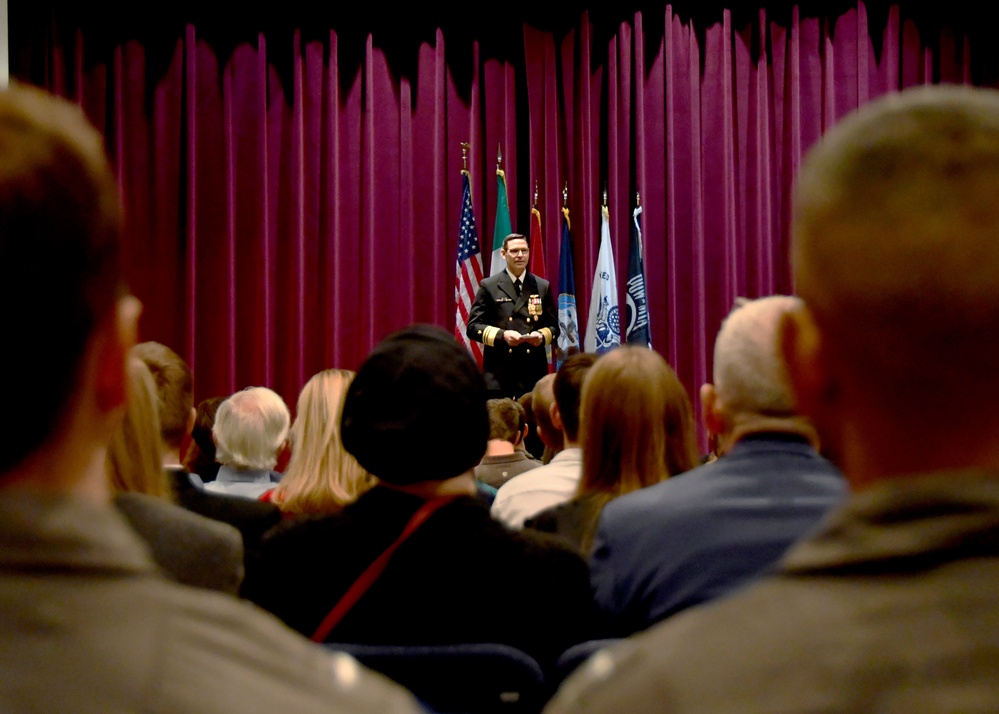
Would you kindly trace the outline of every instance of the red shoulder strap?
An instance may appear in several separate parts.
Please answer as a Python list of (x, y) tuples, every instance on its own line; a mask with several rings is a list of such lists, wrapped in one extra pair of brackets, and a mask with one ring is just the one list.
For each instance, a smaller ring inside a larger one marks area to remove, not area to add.
[(425, 522), (434, 511), (454, 500), (455, 496), (426, 501), (412, 516), (397, 539), (371, 563), (330, 610), (311, 637), (314, 642), (324, 642), (331, 631), (336, 626), (383, 572), (395, 551), (405, 540)]

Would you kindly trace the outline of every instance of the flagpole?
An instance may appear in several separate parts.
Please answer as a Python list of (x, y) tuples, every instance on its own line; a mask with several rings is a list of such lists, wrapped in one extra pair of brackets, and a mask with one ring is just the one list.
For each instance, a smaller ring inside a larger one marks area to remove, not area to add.
[[(470, 176), (468, 169), (468, 155), (470, 148), (470, 142), (461, 142), (462, 158), (462, 167), (461, 174), (465, 176)], [(471, 185), (470, 187), (470, 195), (471, 193)]]
[[(642, 238), (640, 232), (638, 237), (639, 249), (639, 254), (642, 261), (644, 264), (644, 242)], [(637, 213), (642, 213), (641, 209), (642, 205), (641, 202), (640, 191), (636, 190), (636, 207)], [(644, 266), (643, 268), (643, 274), (644, 272)], [(643, 277), (643, 283), (644, 281), (644, 275)]]

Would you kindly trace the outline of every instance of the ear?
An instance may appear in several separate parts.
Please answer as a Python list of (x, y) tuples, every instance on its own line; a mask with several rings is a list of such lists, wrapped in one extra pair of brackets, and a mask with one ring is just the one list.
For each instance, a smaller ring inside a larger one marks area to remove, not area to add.
[(558, 408), (557, 403), (553, 402), (549, 409), (550, 416), (553, 427), (561, 432), (564, 431), (564, 427), (560, 412)]
[(95, 343), (96, 352), (95, 377), (95, 399), (97, 407), (104, 412), (110, 412), (122, 406), (127, 401), (128, 377), (126, 365), (130, 348), (136, 343), (138, 319), (142, 308), (141, 303), (134, 297), (129, 295), (118, 300), (113, 312)]
[(713, 384), (706, 383), (701, 386), (700, 392), (700, 396), (702, 407), (702, 417), (704, 425), (709, 434), (713, 436), (717, 436), (723, 432), (725, 427), (724, 417), (719, 406), (719, 401), (717, 391)]
[(783, 315), (778, 327), (778, 343), (788, 371), (788, 377), (794, 393), (799, 413), (810, 418), (817, 424), (832, 391), (831, 376), (827, 368), (820, 331), (811, 312), (803, 305)]
[(189, 414), (188, 422), (186, 428), (186, 434), (190, 435), (193, 431), (193, 428), (195, 424), (197, 415), (197, 411), (195, 407), (192, 407)]
[(525, 424), (522, 429), (514, 443), (515, 446), (524, 442), (528, 434), (529, 426)]

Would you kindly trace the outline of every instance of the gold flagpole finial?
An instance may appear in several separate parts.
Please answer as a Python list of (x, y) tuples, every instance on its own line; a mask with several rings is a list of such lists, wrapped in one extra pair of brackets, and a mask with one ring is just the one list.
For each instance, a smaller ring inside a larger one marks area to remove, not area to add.
[(568, 189), (567, 182), (566, 182), (562, 193), (563, 201), (563, 208), (567, 207)]
[(607, 209), (608, 203), (608, 192), (606, 186), (603, 192), (603, 207)]
[(462, 170), (467, 172), (468, 153), (470, 148), (470, 142), (461, 142), (463, 168)]
[(497, 172), (502, 171), (502, 154), (501, 145), (499, 143), (497, 153)]
[(640, 207), (641, 203), (640, 192), (636, 191), (636, 207)]
[(538, 182), (536, 180), (536, 184), (533, 199), (533, 208), (537, 209), (538, 202), (539, 190), (538, 186)]

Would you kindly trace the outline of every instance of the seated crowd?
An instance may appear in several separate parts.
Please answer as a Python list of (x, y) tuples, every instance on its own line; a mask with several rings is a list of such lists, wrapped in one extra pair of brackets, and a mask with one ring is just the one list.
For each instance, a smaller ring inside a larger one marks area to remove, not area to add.
[(807, 158), (795, 193), (794, 264), (798, 294), (739, 299), (716, 333), (711, 378), (699, 394), (711, 454), (699, 454), (691, 398), (666, 359), (644, 345), (571, 355), (520, 399), (489, 399), (480, 368), (452, 334), (433, 325), (415, 324), (382, 338), (357, 370), (323, 369), (303, 385), (293, 414), (279, 394), (258, 384), (194, 403), (194, 374), (178, 352), (156, 341), (135, 342), (141, 308), (122, 283), (118, 265), (121, 206), (101, 140), (74, 104), (16, 84), (0, 92), (0, 257), (15, 275), (3, 287), (6, 306), (37, 284), (49, 285), (57, 312), (5, 307), (12, 328), (32, 350), (4, 352), (16, 399), (29, 407), (0, 457), (1, 711), (49, 711), (77, 701), (79, 711), (197, 711), (420, 712), (428, 708), (409, 691), (323, 644), (432, 645), (497, 642), (523, 651), (554, 677), (564, 652), (597, 641), (604, 650), (553, 690), (545, 712), (690, 711), (992, 711), (999, 691), (999, 608), (990, 587), (999, 577), (999, 447), (987, 398), (999, 385), (999, 281), (987, 256), (999, 248), (999, 93), (931, 87), (879, 101), (833, 128)]

